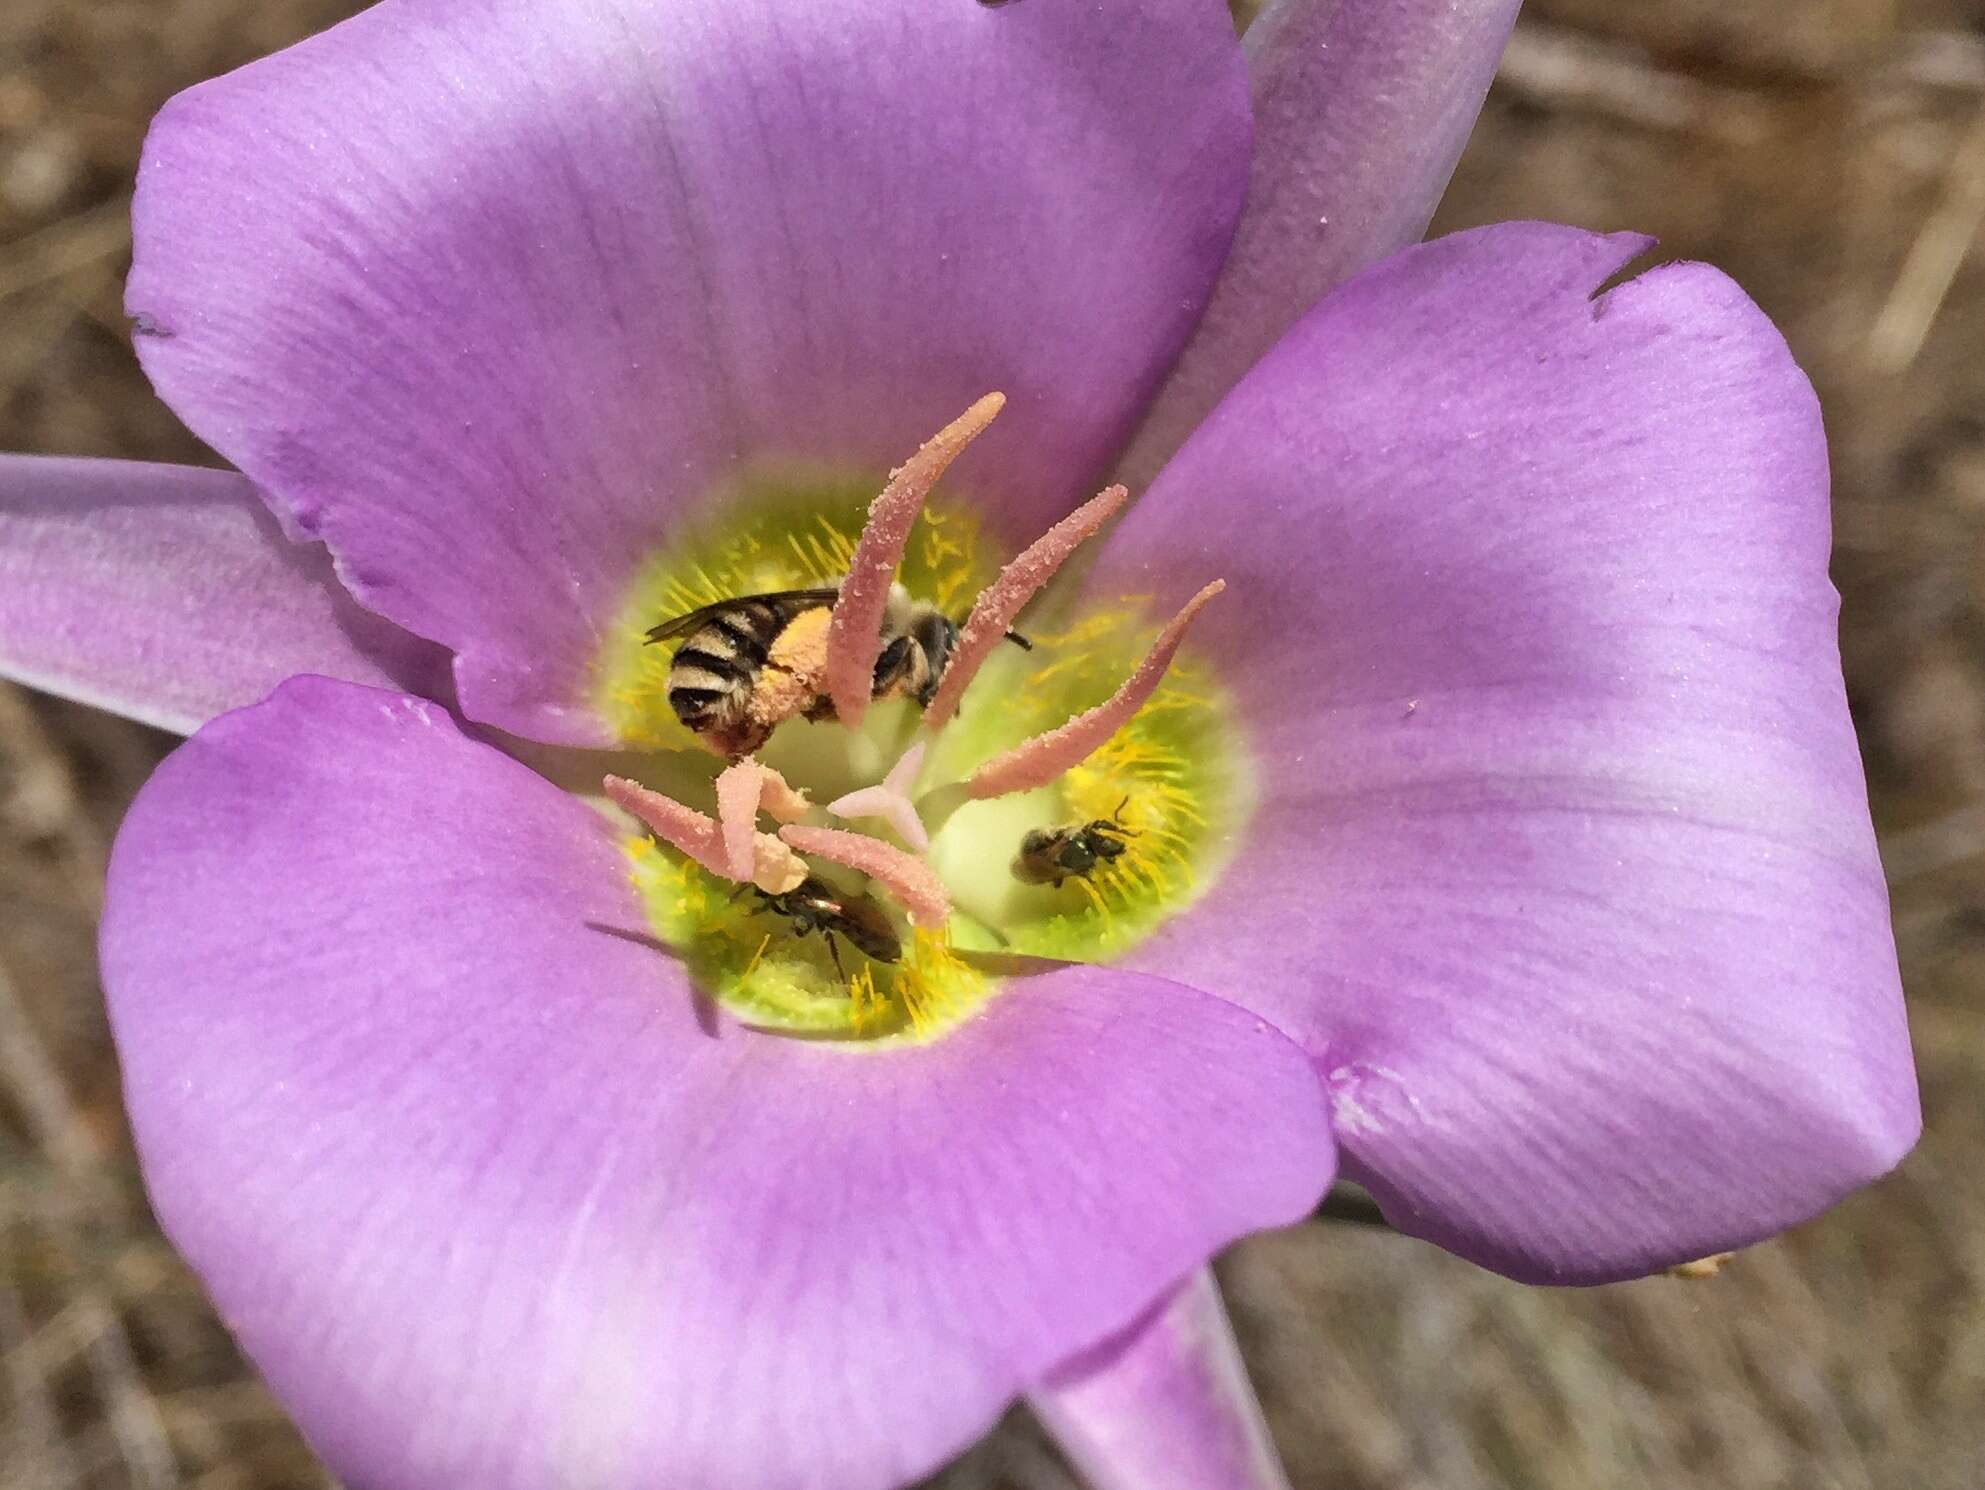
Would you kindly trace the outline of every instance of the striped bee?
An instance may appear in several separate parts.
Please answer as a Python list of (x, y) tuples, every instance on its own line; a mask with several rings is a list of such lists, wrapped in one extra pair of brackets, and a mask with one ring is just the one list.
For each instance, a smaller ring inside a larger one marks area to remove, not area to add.
[[(827, 627), (838, 586), (772, 592), (717, 601), (657, 625), (646, 633), (649, 644), (679, 640), (668, 677), (668, 700), (678, 719), (716, 753), (735, 760), (758, 749), (780, 723), (795, 716), (817, 721), (833, 717), (833, 708), (822, 687)], [(922, 708), (933, 698), (958, 640), (958, 626), (929, 603), (915, 601), (901, 585), (895, 585), (886, 606), (872, 692), (873, 698), (908, 696)], [(1027, 649), (1027, 640), (1009, 631), (1008, 639)]]

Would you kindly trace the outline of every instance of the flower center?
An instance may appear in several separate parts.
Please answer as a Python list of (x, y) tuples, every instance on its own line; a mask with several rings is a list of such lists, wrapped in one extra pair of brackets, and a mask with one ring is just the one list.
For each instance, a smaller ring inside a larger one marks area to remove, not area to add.
[[(852, 730), (827, 713), (782, 719), (750, 759), (809, 797), (784, 814), (789, 841), (760, 832), (757, 884), (726, 868), (715, 819), (723, 761), (679, 716), (688, 641), (650, 642), (656, 624), (752, 597), (833, 589), (851, 570), (877, 483), (799, 473), (751, 484), (718, 506), (723, 524), (685, 532), (644, 566), (600, 655), (595, 696), (630, 748), (651, 753), (643, 783), (702, 813), (700, 855), (644, 835), (627, 841), (632, 875), (656, 934), (678, 953), (695, 984), (751, 1026), (858, 1045), (936, 1037), (1045, 958), (1093, 963), (1119, 956), (1192, 901), (1219, 868), (1249, 801), (1249, 771), (1233, 715), (1209, 666), (1182, 652), (1142, 705), (1085, 756), (1044, 785), (975, 799), (968, 785), (980, 767), (1109, 700), (1145, 656), (1163, 621), (1146, 596), (1078, 606), (1065, 586), (1033, 599), (1019, 625), (1032, 649), (1001, 644), (985, 655), (954, 713), (933, 731), (922, 713), (936, 687), (878, 698)], [(940, 500), (923, 504), (895, 575), (902, 592), (958, 628), (998, 568), (971, 509)], [(860, 831), (934, 881), (949, 913), (941, 925), (913, 924), (918, 902), (871, 865), (851, 869), (824, 828)], [(796, 867), (767, 870), (767, 850)]]

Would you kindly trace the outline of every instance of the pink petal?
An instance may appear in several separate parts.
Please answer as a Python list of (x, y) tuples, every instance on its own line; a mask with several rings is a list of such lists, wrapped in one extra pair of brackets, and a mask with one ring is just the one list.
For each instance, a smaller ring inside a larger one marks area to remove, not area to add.
[(1279, 342), (1116, 526), (1086, 583), (1099, 598), (1141, 592), (1191, 550), (1235, 588), (1193, 633), (1258, 761), (1302, 764), (1266, 773), (1244, 843), (1206, 894), (1125, 960), (1252, 1007), (1320, 1058), (1349, 1163), (1397, 1226), (1526, 1281), (1604, 1282), (1750, 1243), (1807, 1217), (1894, 1165), (1917, 1136), (1919, 1111), (1888, 907), (1838, 655), (1838, 598), (1829, 580), (1828, 456), (1818, 402), (1779, 334), (1731, 281), (1702, 264), (1668, 264), (1600, 293), (1648, 241), (1533, 223), (1478, 229), (1410, 250), (1340, 288)]
[(969, 797), (985, 799), (1047, 785), (1089, 756), (1130, 719), (1156, 689), (1198, 611), (1225, 588), (1225, 580), (1216, 580), (1199, 591), (1167, 625), (1146, 657), (1111, 699), (985, 763), (966, 783)]
[(1312, 306), (1340, 282), (1421, 238), (1472, 128), (1519, 8), (1516, 0), (1445, 0), (1412, 4), (1348, 3), (1344, 0), (1271, 0), (1245, 36), (1255, 132), (1245, 210), (1209, 305), (1117, 469), (1141, 488), (1254, 363)]
[(1144, 1490), (1161, 1485), (1170, 1490), (1288, 1490), (1289, 1486), (1248, 1377), (1218, 1287), (1209, 1269), (1201, 1269), (1129, 1328), (1060, 1367), (1028, 1397), (1036, 1416), (1095, 1490)]
[(1310, 1212), (1332, 1175), (1332, 1141), (1321, 1085), (1308, 1058), (1254, 1015), (1190, 989), (1108, 968), (1056, 967), (937, 1039), (847, 1051), (758, 1033), (697, 1001), (680, 961), (655, 952), (614, 831), (594, 813), (421, 701), (321, 679), (294, 679), (269, 701), (210, 724), (161, 767), (126, 818), (113, 856), (102, 947), (113, 1025), (150, 1197), (232, 1328), (343, 1485), (384, 1490), (879, 1490), (929, 1474), (1074, 1353), (1122, 1328), (1232, 1239)]
[(780, 829), (780, 837), (794, 848), (851, 868), (881, 883), (906, 909), (914, 925), (927, 928), (941, 926), (949, 917), (948, 897), (936, 875), (925, 862), (872, 836), (844, 830), (793, 825)]
[(1154, 0), (1111, 6), (1028, 0), (996, 10), (965, 0), (401, 0), (348, 4), (352, 19), (173, 99), (149, 132), (132, 210), (136, 240), (126, 308), (145, 325), (137, 353), (172, 409), (336, 556), (362, 604), (457, 651), (466, 714), (547, 744), (614, 745), (593, 689), (599, 642), (644, 558), (681, 537), (709, 494), (768, 465), (806, 458), (845, 472), (886, 470), (987, 389), (1004, 388), (1029, 417), (973, 454), (975, 496), (1017, 546), (1091, 493), (1205, 306), (1247, 190), (1250, 124), (1245, 69), (1229, 16), (1211, 0)]
[(179, 733), (258, 700), (283, 679), (301, 672), (405, 689), (445, 702), (453, 702), (448, 653), (365, 611), (347, 595), (321, 549), (288, 541), (249, 481), (233, 472), (120, 461), (0, 455), (0, 675)]
[(868, 519), (832, 612), (828, 637), (825, 683), (841, 723), (850, 728), (859, 726), (872, 694), (875, 662), (880, 651), (880, 627), (890, 590), (911, 529), (933, 486), (948, 466), (991, 421), (1005, 404), (1004, 394), (989, 393), (920, 448), (912, 458), (894, 472), (889, 484), (871, 505)]
[(952, 716), (966, 686), (1027, 604), (1059, 569), (1071, 553), (1118, 510), (1129, 495), (1126, 487), (1117, 484), (1103, 491), (1058, 523), (1010, 563), (977, 599), (961, 632), (939, 688), (923, 717), (928, 728), (936, 729)]

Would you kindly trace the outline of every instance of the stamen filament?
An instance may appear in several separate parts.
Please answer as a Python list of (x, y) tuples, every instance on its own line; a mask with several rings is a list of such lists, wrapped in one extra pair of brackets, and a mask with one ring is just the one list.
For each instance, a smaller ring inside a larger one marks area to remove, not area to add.
[(1004, 405), (1004, 394), (989, 393), (919, 449), (904, 465), (893, 472), (889, 484), (872, 504), (848, 572), (833, 607), (827, 636), (824, 681), (840, 722), (850, 730), (859, 727), (871, 698), (875, 665), (881, 649), (881, 626), (894, 578), (915, 521), (937, 480), (969, 443), (983, 431)]
[(934, 871), (922, 860), (869, 835), (838, 829), (792, 825), (780, 829), (780, 837), (794, 848), (848, 867), (877, 881), (904, 907), (914, 927), (933, 928), (943, 925), (949, 916), (949, 901), (943, 886)]
[(1112, 485), (1059, 522), (1003, 568), (995, 580), (979, 595), (963, 628), (933, 700), (924, 712), (924, 725), (934, 731), (953, 715), (967, 685), (985, 660), (1000, 643), (1024, 606), (1044, 587), (1075, 549), (1119, 510), (1128, 495), (1127, 487)]
[(1225, 580), (1216, 580), (1199, 591), (1164, 628), (1151, 650), (1111, 698), (1055, 728), (1026, 741), (982, 765), (965, 784), (967, 797), (982, 800), (1048, 785), (1095, 752), (1129, 720), (1157, 688), (1198, 611), (1225, 588)]

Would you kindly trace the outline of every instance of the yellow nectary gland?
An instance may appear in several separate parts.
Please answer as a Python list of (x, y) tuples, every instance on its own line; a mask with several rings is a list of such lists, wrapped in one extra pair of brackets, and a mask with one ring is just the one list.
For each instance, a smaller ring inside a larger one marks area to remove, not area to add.
[[(997, 989), (1017, 956), (1088, 962), (1112, 959), (1184, 907), (1217, 870), (1250, 799), (1244, 749), (1214, 677), (1185, 652), (1143, 708), (1099, 750), (1049, 787), (931, 814), (930, 863), (951, 894), (953, 916), (942, 934), (903, 930), (901, 959), (875, 963), (841, 940), (845, 982), (819, 935), (804, 936), (760, 898), (648, 839), (629, 840), (632, 874), (657, 934), (678, 951), (695, 982), (746, 1023), (803, 1036), (867, 1043), (930, 1037), (956, 1025)], [(597, 695), (631, 749), (661, 752), (656, 768), (685, 799), (709, 811), (720, 764), (677, 722), (666, 699), (671, 647), (646, 645), (648, 627), (700, 606), (755, 593), (832, 584), (845, 569), (877, 482), (767, 484), (723, 503), (724, 528), (676, 543), (645, 567), (602, 654)], [(1051, 592), (1022, 623), (1036, 650), (1001, 647), (966, 692), (959, 712), (932, 741), (922, 774), (923, 790), (964, 779), (979, 764), (1111, 696), (1157, 634), (1156, 607), (1139, 596), (1057, 626)], [(901, 700), (872, 708), (860, 731), (796, 721), (781, 727), (761, 757), (820, 803), (877, 781), (913, 738), (917, 712)], [(898, 578), (910, 592), (960, 621), (997, 567), (969, 511), (938, 506), (918, 520)], [(1121, 806), (1125, 834), (1121, 856), (1057, 887), (1020, 883), (1010, 868), (1026, 831), (1111, 818)], [(862, 893), (859, 879), (816, 862), (821, 877), (848, 893)]]

